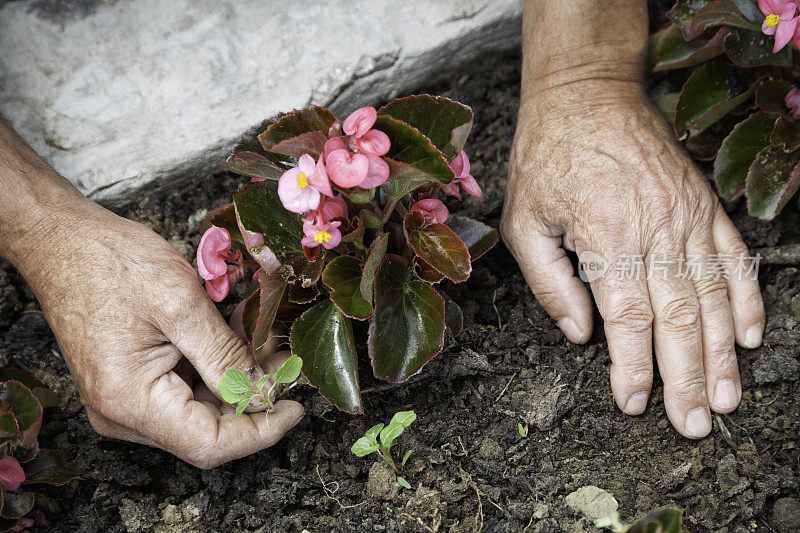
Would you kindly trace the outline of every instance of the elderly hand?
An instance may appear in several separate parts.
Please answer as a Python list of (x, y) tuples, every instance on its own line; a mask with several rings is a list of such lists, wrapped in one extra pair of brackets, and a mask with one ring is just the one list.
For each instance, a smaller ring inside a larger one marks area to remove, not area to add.
[[(724, 414), (737, 408), (742, 394), (733, 341), (749, 349), (760, 345), (765, 318), (758, 282), (749, 278), (715, 277), (710, 269), (690, 280), (677, 274), (677, 261), (693, 255), (708, 265), (715, 253), (746, 259), (749, 251), (706, 180), (675, 140), (671, 129), (647, 100), (639, 83), (596, 79), (559, 85), (542, 92), (522, 105), (510, 163), (510, 171), (501, 231), (537, 298), (571, 342), (585, 343), (592, 333), (592, 302), (584, 285), (576, 276), (565, 250), (597, 254), (613, 267), (589, 285), (603, 319), (611, 358), (611, 387), (619, 408), (632, 416), (644, 412), (653, 380), (652, 346), (664, 384), (664, 403), (671, 422), (681, 434), (700, 439), (711, 431), (710, 409)], [(644, 262), (643, 274), (628, 281), (612, 274), (614, 264), (638, 255)], [(671, 265), (667, 272), (656, 272), (657, 261)]]

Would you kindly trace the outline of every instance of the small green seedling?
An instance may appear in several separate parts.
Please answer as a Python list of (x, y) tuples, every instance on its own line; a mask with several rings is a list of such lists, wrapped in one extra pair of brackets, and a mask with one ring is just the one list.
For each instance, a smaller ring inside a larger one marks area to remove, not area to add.
[(370, 428), (366, 431), (365, 436), (357, 440), (351, 447), (351, 451), (360, 458), (374, 452), (378, 453), (395, 473), (397, 483), (407, 489), (411, 489), (411, 485), (400, 475), (402, 467), (406, 464), (414, 450), (409, 450), (405, 453), (399, 468), (391, 455), (391, 447), (396, 444), (396, 440), (410, 424), (416, 420), (416, 415), (414, 411), (401, 411), (394, 415), (388, 426), (381, 423)]
[(517, 428), (519, 434), (522, 438), (526, 438), (528, 434), (528, 426), (526, 423), (523, 427), (523, 424), (518, 422)]
[(274, 412), (272, 393), (277, 383), (288, 384), (294, 382), (299, 376), (302, 370), (302, 358), (292, 354), (275, 373), (274, 380), (265, 393), (264, 389), (270, 381), (271, 374), (267, 374), (259, 380), (255, 386), (251, 384), (245, 373), (237, 369), (230, 369), (226, 370), (218, 386), (221, 395), (224, 401), (231, 404), (237, 404), (236, 414), (240, 416), (257, 396), (268, 413)]
[(627, 525), (623, 525), (620, 520), (618, 513), (614, 512), (612, 515), (595, 520), (595, 527), (600, 528), (610, 528), (613, 533), (680, 533), (682, 525), (682, 510), (674, 507), (665, 507), (653, 511), (640, 520), (633, 524)]

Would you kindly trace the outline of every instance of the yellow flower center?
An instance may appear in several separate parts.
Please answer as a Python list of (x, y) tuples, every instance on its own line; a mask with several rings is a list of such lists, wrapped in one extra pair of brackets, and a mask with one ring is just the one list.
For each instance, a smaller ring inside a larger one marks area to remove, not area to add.
[(314, 236), (314, 241), (320, 243), (327, 243), (331, 238), (331, 234), (326, 231), (323, 231), (325, 230), (317, 232)]
[(300, 189), (304, 189), (308, 184), (308, 179), (306, 173), (302, 172), (300, 172), (297, 176), (297, 182)]
[(776, 14), (771, 14), (766, 17), (766, 18), (765, 22), (767, 27), (772, 27), (778, 24), (779, 20), (780, 20), (780, 16)]

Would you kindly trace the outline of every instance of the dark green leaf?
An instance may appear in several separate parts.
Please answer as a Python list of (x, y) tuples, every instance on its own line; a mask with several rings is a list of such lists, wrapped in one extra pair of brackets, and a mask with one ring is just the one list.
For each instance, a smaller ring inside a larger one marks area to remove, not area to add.
[(323, 272), (322, 279), (323, 283), (331, 289), (330, 298), (347, 317), (364, 320), (372, 316), (372, 304), (364, 298), (361, 292), (361, 282), (364, 265), (357, 258), (350, 256), (340, 256), (330, 262)]
[(464, 243), (468, 248), (471, 260), (475, 260), (483, 255), (496, 245), (499, 239), (499, 235), (497, 230), (479, 221), (460, 215), (451, 215), (445, 223)]
[(0, 442), (15, 436), (19, 430), (16, 419), (11, 411), (0, 408)]
[(299, 134), (298, 136), (286, 139), (274, 145), (270, 150), (271, 153), (283, 154), (295, 157), (299, 159), (303, 154), (308, 154), (317, 160), (323, 151), (327, 137), (322, 132), (316, 131)]
[(17, 421), (20, 432), (31, 428), (34, 424), (41, 422), (43, 412), (42, 407), (39, 401), (28, 388), (18, 381), (14, 380), (10, 380), (0, 384), (0, 398), (5, 409), (12, 412)]
[(291, 355), (275, 374), (275, 378), (276, 382), (286, 384), (294, 382), (298, 378), (302, 371), (303, 363), (302, 359), (296, 355)]
[(373, 299), (373, 290), (375, 275), (382, 261), (387, 249), (389, 234), (386, 233), (375, 239), (370, 249), (369, 254), (365, 263), (361, 280), (360, 285), (361, 294), (367, 302), (371, 303)]
[(748, 171), (746, 189), (746, 193), (748, 200), (748, 212), (753, 216), (767, 220), (774, 218), (783, 208), (800, 186), (800, 168), (798, 164), (800, 160), (800, 150), (787, 154), (780, 148), (769, 146), (759, 153)]
[(331, 300), (326, 299), (312, 307), (293, 323), (290, 335), (291, 351), (303, 359), (303, 372), (310, 382), (332, 403), (342, 410), (354, 414), (363, 413), (357, 378), (357, 358), (353, 337), (351, 320), (344, 316)]
[(470, 254), (464, 242), (446, 224), (425, 224), (425, 220), (421, 213), (412, 211), (405, 216), (404, 229), (406, 238), (416, 254), (426, 262), (454, 282), (462, 282), (468, 279), (471, 271)]
[(378, 110), (378, 115), (388, 115), (400, 120), (415, 128), (427, 137), (445, 156), (450, 161), (463, 149), (472, 127), (474, 116), (472, 110), (467, 106), (444, 97), (427, 95), (423, 94), (396, 99)]
[(23, 484), (40, 483), (44, 483), (54, 485), (62, 485), (80, 476), (75, 466), (61, 458), (59, 454), (52, 450), (42, 449), (36, 457), (30, 461), (24, 464), (26, 478)]
[(414, 258), (414, 262), (413, 269), (415, 274), (424, 281), (431, 284), (436, 284), (442, 281), (445, 277), (444, 275), (418, 256)]
[(463, 314), (460, 307), (455, 301), (442, 291), (437, 291), (443, 299), (445, 303), (445, 321), (446, 327), (455, 338), (461, 330), (463, 325)]
[(658, 72), (698, 65), (716, 57), (723, 53), (723, 40), (730, 30), (726, 28), (721, 28), (709, 36), (702, 35), (691, 41), (685, 41), (677, 25), (674, 24), (656, 34), (652, 44), (655, 48), (652, 53), (651, 67), (653, 72)]
[(432, 176), (410, 165), (397, 161), (388, 158), (384, 158), (390, 169), (389, 179), (380, 187), (386, 195), (391, 198), (402, 198), (418, 187), (436, 181)]
[(449, 183), (455, 177), (443, 153), (435, 147), (429, 139), (417, 129), (401, 121), (386, 115), (377, 117), (374, 128), (385, 132), (391, 140), (391, 147), (386, 156), (392, 160), (404, 163), (427, 175), (430, 181), (438, 181), (442, 183)]
[(381, 430), (385, 427), (383, 423), (380, 423), (368, 429), (365, 433), (365, 437), (372, 438), (377, 438)]
[(681, 92), (673, 92), (665, 95), (658, 99), (655, 103), (658, 109), (670, 124), (674, 124), (675, 122), (676, 107)]
[(683, 88), (676, 107), (675, 130), (679, 139), (684, 139), (687, 134), (697, 135), (749, 98), (754, 90), (738, 73), (734, 67), (717, 61), (699, 67), (689, 78)]
[(720, 195), (730, 200), (744, 191), (747, 174), (749, 168), (759, 152), (769, 144), (770, 135), (775, 122), (775, 116), (765, 112), (757, 112), (735, 126), (732, 132), (724, 139), (714, 164), (714, 178)]
[(219, 207), (209, 212), (198, 225), (198, 231), (202, 234), (213, 225), (227, 230), (233, 241), (242, 242), (242, 236), (236, 219), (235, 206), (231, 203)]
[(652, 512), (628, 528), (626, 533), (680, 533), (681, 529), (682, 515), (682, 510), (672, 507), (665, 507)]
[(377, 441), (374, 437), (370, 437), (367, 436), (359, 438), (352, 446), (350, 451), (359, 457), (363, 457), (378, 450), (378, 445)]
[(792, 86), (788, 81), (777, 79), (765, 80), (757, 87), (755, 100), (756, 104), (761, 110), (771, 113), (778, 113), (788, 115), (789, 111), (785, 104), (785, 97)]
[(30, 389), (37, 387), (46, 387), (41, 381), (28, 371), (19, 368), (11, 367), (4, 367), (0, 369), (0, 382), (12, 380), (18, 381)]
[(761, 31), (760, 25), (758, 25), (745, 19), (745, 18), (735, 4), (729, 0), (713, 0), (696, 12), (692, 19), (690, 27), (691, 38), (697, 37), (710, 27), (723, 26), (730, 26), (753, 31)]
[(421, 371), (422, 367), (442, 349), (444, 337), (444, 302), (437, 292), (426, 283), (413, 277), (410, 269), (403, 259), (387, 254), (378, 270), (375, 281), (375, 316), (370, 323), (368, 344), (374, 375), (379, 378), (394, 382), (401, 382)]
[(697, 12), (704, 7), (712, 2), (710, 0), (678, 0), (670, 11), (667, 12), (667, 17), (676, 24), (681, 31), (686, 40), (691, 40), (693, 37), (691, 27), (692, 21)]
[(269, 339), (270, 332), (287, 285), (283, 279), (277, 271), (269, 272), (259, 271), (258, 275), (259, 289), (246, 299), (242, 316), (242, 323), (247, 343), (252, 347), (253, 353), (257, 356)]
[[(273, 270), (275, 265), (269, 263), (262, 255), (270, 250), (275, 253), (299, 250), (303, 234), (301, 216), (286, 210), (269, 181), (249, 183), (234, 195), (236, 213), (244, 242), (253, 258), (267, 270)], [(269, 249), (264, 251), (265, 246)]]
[(272, 162), (263, 155), (255, 152), (243, 151), (232, 154), (225, 162), (221, 162), (220, 166), (227, 171), (238, 174), (252, 177), (276, 180), (281, 176), (284, 170)]
[(15, 520), (23, 517), (31, 511), (35, 502), (35, 497), (33, 493), (29, 492), (12, 492), (5, 490), (2, 496), (3, 500), (2, 513), (0, 514), (3, 518)]
[(310, 108), (294, 111), (290, 113), (281, 115), (262, 133), (257, 137), (264, 149), (269, 151), (280, 142), (308, 132), (318, 131), (327, 136), (330, 129), (337, 121), (333, 114), (327, 109), (317, 106), (311, 106)]
[(786, 67), (791, 66), (792, 62), (791, 53), (791, 47), (787, 46), (777, 53), (773, 53), (773, 38), (765, 35), (759, 31), (758, 32), (740, 29), (734, 29), (724, 38), (723, 45), (725, 52), (734, 64), (741, 67), (771, 66)]
[(775, 123), (775, 126), (770, 139), (772, 145), (782, 148), (786, 152), (792, 152), (800, 147), (800, 123), (797, 122), (785, 116), (781, 116)]
[(257, 137), (262, 133), (272, 124), (276, 121), (278, 117), (270, 117), (257, 124), (254, 125), (244, 132), (237, 141), (232, 152), (234, 154), (247, 151), (257, 153), (262, 155), (266, 155), (266, 152)]
[(53, 391), (46, 387), (35, 387), (31, 389), (33, 393), (39, 400), (43, 408), (47, 408), (54, 407), (58, 405), (58, 397)]

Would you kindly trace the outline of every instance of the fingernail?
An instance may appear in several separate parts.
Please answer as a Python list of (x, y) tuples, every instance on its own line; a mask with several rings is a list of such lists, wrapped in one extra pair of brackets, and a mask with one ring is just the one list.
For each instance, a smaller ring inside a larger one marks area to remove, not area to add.
[(685, 419), (684, 429), (688, 436), (696, 438), (700, 438), (705, 436), (711, 431), (711, 421), (710, 414), (707, 408), (703, 407), (698, 407), (688, 413)]
[(574, 343), (580, 343), (583, 339), (583, 333), (578, 327), (575, 321), (568, 317), (564, 317), (558, 321), (559, 327), (565, 335), (570, 341)]
[(648, 392), (640, 392), (632, 395), (628, 400), (625, 406), (624, 412), (629, 415), (638, 415), (643, 413), (646, 408), (649, 396)]
[(716, 386), (713, 400), (716, 407), (727, 410), (735, 408), (739, 404), (740, 398), (740, 393), (739, 389), (733, 381), (729, 379), (719, 380)]
[(748, 348), (757, 348), (761, 344), (764, 327), (764, 324), (757, 324), (750, 327), (747, 331), (745, 337), (745, 341)]

